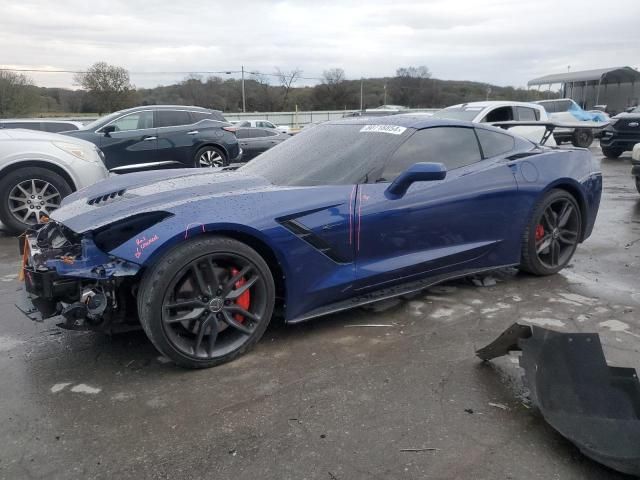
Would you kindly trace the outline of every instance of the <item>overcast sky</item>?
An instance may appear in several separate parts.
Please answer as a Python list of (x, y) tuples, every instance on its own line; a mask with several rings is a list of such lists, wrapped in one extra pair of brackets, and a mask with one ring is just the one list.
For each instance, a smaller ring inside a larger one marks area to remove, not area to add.
[[(55, 0), (0, 0), (0, 62), (12, 68), (82, 69), (101, 59), (130, 69), (133, 84), (145, 87), (174, 83), (185, 75), (138, 74), (133, 72), (239, 70), (241, 65), (250, 70), (272, 73), (277, 66), (284, 70), (299, 68), (309, 77), (320, 77), (324, 69), (343, 67), (348, 78), (392, 75), (399, 66), (426, 65), (436, 78), (473, 80), (503, 85), (525, 86), (528, 79), (547, 74), (566, 72), (568, 65), (574, 70), (626, 65), (640, 67), (640, 0), (619, 0), (609, 3), (598, 0), (505, 0), (501, 1), (459, 0), (432, 1), (372, 0), (361, 2), (323, 0), (267, 1), (137, 0), (75, 1)], [(37, 84), (49, 86), (72, 86), (72, 76), (67, 74), (31, 74)]]

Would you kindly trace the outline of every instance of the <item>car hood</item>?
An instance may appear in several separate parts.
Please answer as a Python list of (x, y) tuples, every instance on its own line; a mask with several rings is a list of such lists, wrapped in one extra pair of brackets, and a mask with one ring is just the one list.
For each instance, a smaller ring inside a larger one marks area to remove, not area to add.
[(99, 228), (128, 217), (146, 212), (171, 211), (174, 207), (190, 202), (197, 202), (217, 197), (225, 197), (243, 194), (258, 190), (266, 190), (276, 188), (262, 177), (255, 177), (234, 171), (190, 169), (160, 170), (135, 173), (113, 177), (81, 190), (67, 197), (63, 202), (61, 207), (52, 214), (52, 219), (63, 224), (77, 233), (81, 233)]
[(2, 131), (8, 139), (15, 140), (35, 141), (58, 142), (72, 143), (80, 145), (93, 147), (93, 144), (84, 140), (77, 138), (59, 134), (26, 129), (3, 129)]

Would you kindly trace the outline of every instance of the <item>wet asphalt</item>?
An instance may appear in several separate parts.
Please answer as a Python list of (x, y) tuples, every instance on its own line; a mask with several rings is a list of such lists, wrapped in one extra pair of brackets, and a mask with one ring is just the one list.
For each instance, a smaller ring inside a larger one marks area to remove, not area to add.
[[(602, 159), (605, 192), (593, 236), (579, 248), (570, 267), (554, 277), (538, 278), (507, 270), (490, 276), (497, 284), (481, 288), (468, 279), (436, 287), (414, 297), (319, 319), (293, 327), (273, 323), (255, 350), (232, 363), (200, 372), (179, 369), (159, 356), (142, 332), (114, 336), (59, 330), (52, 321), (34, 324), (15, 310), (18, 258), (15, 238), (0, 234), (0, 479), (168, 478), (173, 479), (545, 479), (612, 479), (627, 478), (589, 460), (543, 421), (524, 399), (514, 356), (483, 365), (473, 351), (489, 342), (515, 320), (567, 331), (599, 332), (610, 364), (640, 369), (640, 287), (640, 197), (630, 176), (630, 158), (627, 154), (617, 161)], [(416, 452), (402, 449), (432, 449)]]

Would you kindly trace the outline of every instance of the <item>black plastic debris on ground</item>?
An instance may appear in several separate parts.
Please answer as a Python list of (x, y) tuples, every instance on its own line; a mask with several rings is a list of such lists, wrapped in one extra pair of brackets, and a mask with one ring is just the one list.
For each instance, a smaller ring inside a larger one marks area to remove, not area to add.
[(490, 344), (475, 353), (482, 359), (487, 360), (506, 354), (512, 350), (521, 350), (520, 365), (524, 370), (524, 379), (531, 393), (531, 400), (539, 409), (543, 417), (551, 426), (577, 446), (585, 455), (619, 472), (640, 476), (640, 383), (634, 368), (608, 367), (598, 334), (572, 333), (562, 333), (534, 326), (526, 326), (515, 323)]

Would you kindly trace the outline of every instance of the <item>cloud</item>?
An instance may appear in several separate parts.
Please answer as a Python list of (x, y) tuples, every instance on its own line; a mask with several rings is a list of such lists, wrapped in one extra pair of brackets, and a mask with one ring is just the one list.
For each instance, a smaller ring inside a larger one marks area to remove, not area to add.
[[(180, 81), (185, 75), (147, 74), (134, 72), (238, 70), (242, 64), (249, 70), (273, 72), (276, 66), (285, 69), (301, 68), (306, 76), (318, 78), (326, 68), (342, 67), (349, 78), (392, 75), (399, 66), (426, 64), (437, 78), (476, 80), (504, 85), (525, 85), (528, 79), (549, 73), (565, 71), (568, 65), (574, 70), (623, 65), (637, 65), (640, 31), (637, 27), (640, 5), (637, 0), (619, 0), (614, 8), (604, 8), (602, 2), (593, 0), (481, 1), (477, 0), (393, 1), (389, 0), (351, 1), (257, 1), (229, 2), (158, 0), (153, 2), (114, 0), (101, 4), (75, 0), (52, 2), (45, 0), (4, 0), (0, 27), (0, 42), (3, 46), (3, 62), (7, 65), (43, 67), (54, 69), (82, 69), (100, 60), (126, 67), (132, 72), (132, 79), (137, 86), (152, 86)], [(62, 74), (31, 74), (42, 85), (70, 86), (72, 76)]]

